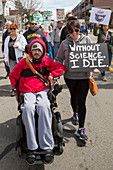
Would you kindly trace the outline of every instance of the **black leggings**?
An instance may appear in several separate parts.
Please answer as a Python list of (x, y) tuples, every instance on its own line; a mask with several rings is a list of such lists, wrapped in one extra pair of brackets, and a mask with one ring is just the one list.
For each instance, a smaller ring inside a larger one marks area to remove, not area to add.
[(71, 97), (71, 104), (73, 111), (74, 112), (78, 112), (79, 124), (79, 128), (80, 128), (84, 127), (86, 112), (86, 98), (88, 93), (89, 87), (89, 81), (88, 79), (76, 80), (75, 80), (64, 78), (65, 81), (69, 89)]

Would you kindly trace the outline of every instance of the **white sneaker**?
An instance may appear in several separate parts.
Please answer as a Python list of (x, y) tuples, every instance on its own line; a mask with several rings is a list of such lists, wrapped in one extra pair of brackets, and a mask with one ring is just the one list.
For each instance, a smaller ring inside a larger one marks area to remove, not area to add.
[(106, 76), (102, 76), (102, 80), (104, 81), (108, 81), (107, 80)]

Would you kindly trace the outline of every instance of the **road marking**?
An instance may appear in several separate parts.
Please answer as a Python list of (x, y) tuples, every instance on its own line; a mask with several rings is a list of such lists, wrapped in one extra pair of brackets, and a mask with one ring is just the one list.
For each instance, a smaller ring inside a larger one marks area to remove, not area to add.
[(111, 65), (110, 67), (109, 65), (109, 70), (113, 72), (113, 68), (111, 67), (112, 65), (113, 67), (113, 62), (111, 62)]
[(112, 71), (113, 71), (113, 69), (110, 65), (109, 67), (109, 70)]

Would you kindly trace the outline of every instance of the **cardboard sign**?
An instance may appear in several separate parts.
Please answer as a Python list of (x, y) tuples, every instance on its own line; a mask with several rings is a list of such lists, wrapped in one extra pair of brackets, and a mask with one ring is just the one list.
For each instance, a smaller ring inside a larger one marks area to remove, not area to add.
[(99, 23), (105, 25), (109, 25), (110, 18), (111, 14), (111, 10), (101, 9), (92, 7), (90, 18), (89, 22), (94, 23)]
[(69, 59), (69, 68), (70, 72), (81, 72), (92, 71), (96, 68), (97, 68), (101, 71), (109, 70), (108, 52), (107, 48), (107, 44), (105, 43), (101, 43), (99, 44), (87, 44), (71, 45), (70, 43), (69, 48), (70, 48)]

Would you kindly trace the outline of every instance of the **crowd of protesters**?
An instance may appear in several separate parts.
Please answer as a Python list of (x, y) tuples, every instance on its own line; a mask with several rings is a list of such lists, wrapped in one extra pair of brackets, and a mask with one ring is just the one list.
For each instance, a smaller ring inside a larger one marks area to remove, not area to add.
[[(84, 23), (83, 21), (81, 26), (80, 23), (77, 18), (77, 17), (72, 16), (74, 15), (70, 12), (66, 15), (65, 23), (65, 25), (63, 21), (57, 21), (56, 27), (54, 28), (53, 29), (53, 25), (50, 25), (49, 24), (47, 38), (44, 33), (44, 29), (43, 25), (42, 25), (38, 27), (37, 22), (34, 20), (31, 21), (29, 25), (27, 25), (24, 34), (22, 35), (17, 32), (17, 26), (15, 23), (11, 23), (7, 22), (6, 25), (6, 30), (3, 34), (2, 51), (4, 54), (5, 67), (7, 72), (6, 79), (9, 75), (9, 74), (14, 68), (21, 59), (24, 54), (24, 52), (28, 53), (29, 46), (33, 40), (37, 38), (38, 37), (42, 40), (44, 41), (46, 48), (46, 57), (50, 58), (54, 60), (62, 65), (64, 64), (66, 71), (64, 75), (64, 79), (67, 86), (69, 90), (71, 98), (71, 104), (73, 111), (73, 124), (78, 125), (79, 123), (79, 127), (78, 130), (76, 134), (79, 138), (83, 140), (87, 140), (88, 138), (85, 132), (84, 123), (85, 125), (86, 109), (86, 101), (89, 88), (88, 80), (89, 82), (89, 80), (85, 73), (86, 72), (72, 73), (69, 69), (69, 44), (73, 43), (78, 44), (91, 44), (91, 40), (88, 35), (88, 28), (85, 22)], [(97, 43), (107, 43), (109, 60), (109, 65), (111, 64), (113, 49), (113, 37), (112, 33), (108, 30), (108, 26), (103, 25), (102, 24), (100, 28), (98, 23), (94, 26), (93, 35), (98, 36), (98, 40)], [(105, 71), (101, 72), (102, 78), (103, 81), (107, 81), (107, 79), (105, 75)], [(38, 63), (36, 62), (43, 62), (41, 61), (37, 61), (33, 60), (34, 65)], [(99, 73), (99, 70), (94, 70), (94, 73)], [(90, 72), (87, 72), (87, 75), (90, 76)], [(43, 49), (42, 52), (43, 54)]]

